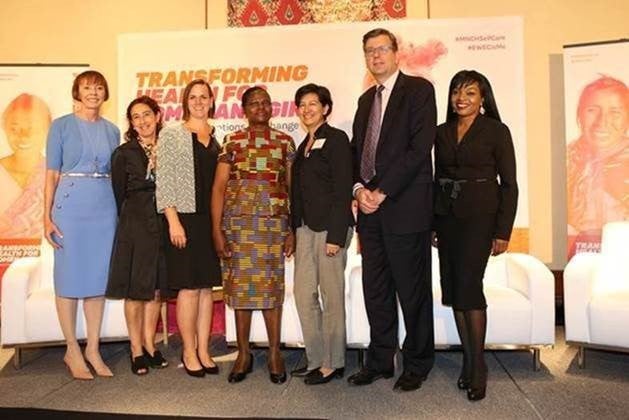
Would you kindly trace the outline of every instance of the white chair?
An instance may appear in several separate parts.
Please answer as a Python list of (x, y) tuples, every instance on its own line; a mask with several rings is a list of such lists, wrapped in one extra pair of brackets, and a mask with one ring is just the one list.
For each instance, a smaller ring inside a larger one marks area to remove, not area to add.
[[(62, 344), (64, 340), (56, 312), (53, 279), (53, 248), (43, 240), (40, 257), (26, 257), (14, 261), (5, 272), (2, 283), (1, 327), (1, 341), (2, 347), (15, 347), (14, 366), (20, 368), (22, 349), (28, 347), (39, 347)], [(125, 320), (122, 300), (106, 300), (101, 335), (104, 341), (126, 340), (128, 336)], [(81, 300), (78, 306), (77, 327), (76, 331), (78, 339), (86, 339), (85, 325)]]
[[(554, 278), (549, 269), (537, 259), (529, 255), (514, 253), (506, 253), (497, 257), (490, 257), (483, 281), (485, 294), (488, 305), (488, 317), (486, 349), (533, 349), (534, 369), (540, 369), (540, 349), (544, 346), (553, 345), (555, 340), (554, 331), (555, 316), (554, 295)], [(441, 304), (441, 295), (438, 253), (433, 247), (432, 260), (432, 281), (435, 347), (443, 349), (460, 344), (452, 309)], [(362, 267), (355, 267), (351, 275), (350, 285), (352, 289), (351, 304), (351, 324), (348, 329), (348, 344), (353, 347), (367, 347), (369, 343), (369, 324), (366, 315), (362, 290)], [(406, 335), (401, 310), (398, 304), (399, 324), (398, 334), (401, 346)]]
[(578, 365), (583, 368), (585, 364), (585, 347), (625, 352), (629, 352), (629, 221), (608, 223), (603, 227), (601, 254), (589, 253), (581, 253), (574, 255), (564, 270), (564, 288), (565, 330), (567, 343), (578, 346)]

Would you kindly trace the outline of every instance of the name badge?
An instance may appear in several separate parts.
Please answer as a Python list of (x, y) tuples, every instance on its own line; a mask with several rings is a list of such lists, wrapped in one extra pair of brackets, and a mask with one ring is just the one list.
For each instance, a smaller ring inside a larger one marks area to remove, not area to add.
[(319, 138), (321, 139), (316, 139), (312, 145), (311, 150), (316, 149), (321, 149), (325, 143), (326, 139), (324, 138)]

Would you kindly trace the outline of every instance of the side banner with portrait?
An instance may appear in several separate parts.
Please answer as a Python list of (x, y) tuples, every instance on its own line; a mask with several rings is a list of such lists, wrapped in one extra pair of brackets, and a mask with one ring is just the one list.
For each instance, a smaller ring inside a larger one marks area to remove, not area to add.
[(565, 110), (567, 151), (567, 212), (568, 234), (568, 258), (579, 252), (599, 252), (602, 228), (607, 222), (629, 220), (629, 40), (607, 42), (564, 47)]
[(0, 65), (0, 192), (0, 274), (0, 279), (12, 261), (21, 257), (38, 255), (43, 231), (43, 192), (45, 173), (45, 147), (48, 130), (53, 118), (72, 112), (72, 99), (70, 89), (74, 76), (79, 72), (85, 70), (85, 66), (75, 65)]

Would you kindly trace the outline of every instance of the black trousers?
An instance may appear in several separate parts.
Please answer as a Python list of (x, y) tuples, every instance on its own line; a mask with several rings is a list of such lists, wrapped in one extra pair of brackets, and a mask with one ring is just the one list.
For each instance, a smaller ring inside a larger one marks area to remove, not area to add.
[(362, 257), (364, 298), (370, 327), (370, 343), (367, 355), (367, 367), (380, 372), (392, 372), (394, 368), (394, 356), (398, 348), (398, 317), (396, 295), (400, 302), (404, 319), (406, 334), (402, 349), (404, 371), (426, 376), (434, 364), (434, 334), (431, 274), (431, 249), (429, 231), (405, 234), (383, 233), (378, 215), (369, 216), (369, 222), (360, 226), (359, 234)]

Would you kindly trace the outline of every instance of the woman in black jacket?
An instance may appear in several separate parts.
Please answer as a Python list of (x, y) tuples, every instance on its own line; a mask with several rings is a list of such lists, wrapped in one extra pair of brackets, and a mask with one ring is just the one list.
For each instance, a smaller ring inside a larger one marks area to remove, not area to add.
[(483, 292), (482, 280), (489, 256), (500, 254), (507, 250), (516, 211), (518, 192), (514, 148), (508, 127), (501, 122), (490, 84), (483, 75), (475, 71), (459, 71), (450, 82), (447, 121), (438, 127), (435, 148), (435, 231), (433, 235), (433, 245), (438, 246), (443, 304), (452, 307), (464, 354), (462, 373), (457, 381), (458, 388), (467, 390), (468, 399), (474, 401), (485, 397), (487, 369), (483, 354), (486, 330), (486, 302)]
[[(308, 365), (301, 373), (305, 375), (305, 383), (310, 385), (328, 382), (334, 378), (341, 378), (344, 373), (344, 357), (346, 344), (344, 298), (344, 274), (347, 248), (352, 236), (353, 215), (351, 211), (352, 159), (348, 137), (344, 132), (327, 124), (326, 119), (332, 111), (332, 99), (328, 89), (314, 84), (308, 84), (298, 89), (295, 96), (295, 102), (301, 122), (308, 134), (299, 147), (293, 166), (293, 177), (291, 201), (292, 228), (296, 231), (295, 280), (294, 293), (303, 333)], [(323, 304), (321, 308), (319, 297)]]
[(158, 105), (151, 97), (143, 96), (131, 101), (126, 112), (129, 128), (125, 135), (125, 142), (112, 153), (112, 183), (119, 216), (117, 230), (112, 255), (108, 285), (106, 293), (107, 298), (125, 299), (124, 307), (131, 348), (131, 370), (139, 375), (148, 374), (148, 367), (165, 368), (169, 363), (155, 347), (155, 331), (160, 312), (161, 299), (166, 293), (165, 264), (162, 243), (162, 221), (156, 210), (155, 201), (155, 149), (157, 137), (161, 126), (161, 113)]

